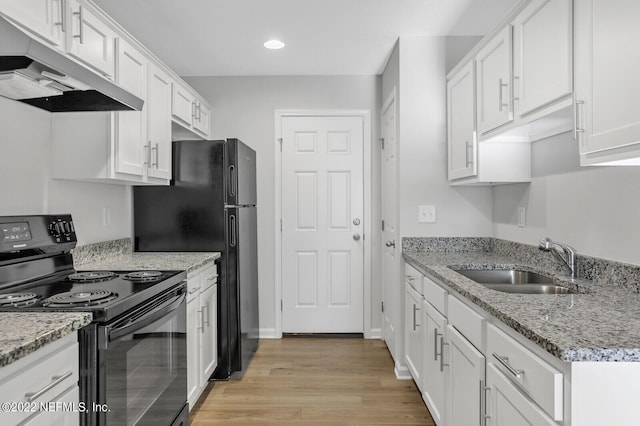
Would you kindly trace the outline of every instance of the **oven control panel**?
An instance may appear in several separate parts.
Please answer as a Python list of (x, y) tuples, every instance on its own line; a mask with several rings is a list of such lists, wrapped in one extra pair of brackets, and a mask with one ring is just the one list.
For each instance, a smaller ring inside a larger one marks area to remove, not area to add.
[(59, 215), (17, 216), (6, 216), (0, 217), (0, 253), (13, 253), (25, 250), (37, 249), (43, 253), (64, 251), (75, 247), (76, 239), (75, 230), (71, 215), (65, 214)]

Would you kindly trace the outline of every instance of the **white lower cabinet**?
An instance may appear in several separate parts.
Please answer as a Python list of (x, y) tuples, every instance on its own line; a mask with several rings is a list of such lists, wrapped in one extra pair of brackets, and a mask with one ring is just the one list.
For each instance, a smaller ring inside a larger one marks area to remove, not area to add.
[(444, 359), (444, 351), (445, 343), (444, 338), (447, 322), (446, 318), (439, 312), (435, 308), (432, 304), (424, 300), (423, 303), (423, 322), (426, 333), (425, 349), (426, 349), (424, 377), (425, 375), (425, 386), (423, 390), (423, 398), (436, 424), (441, 425), (446, 424), (446, 391), (446, 379), (448, 371)]
[(188, 274), (187, 318), (187, 398), (191, 410), (207, 385), (209, 379), (217, 365), (217, 269), (215, 265), (206, 266)]
[(457, 426), (482, 425), (482, 418), (485, 409), (481, 405), (481, 400), (483, 396), (481, 392), (485, 378), (485, 357), (461, 334), (452, 325), (448, 325), (446, 332), (449, 353), (448, 360), (448, 380), (447, 384), (448, 396), (447, 424), (451, 426)]
[(487, 396), (487, 411), (486, 426), (526, 426), (533, 425), (537, 426), (552, 425), (557, 424), (551, 419), (504, 375), (499, 371), (495, 365), (487, 363), (487, 389), (483, 390)]
[(405, 301), (405, 360), (408, 368), (416, 384), (422, 393), (424, 390), (424, 357), (425, 349), (424, 328), (422, 322), (422, 296), (408, 284), (406, 284)]
[[(16, 403), (16, 411), (3, 409), (0, 413), (0, 424), (5, 425), (25, 424), (30, 425), (38, 425), (75, 426), (79, 424), (79, 389), (78, 385), (79, 375), (79, 349), (77, 333), (71, 333), (6, 366), (0, 369), (0, 400), (4, 403)], [(51, 407), (51, 411), (19, 409), (25, 407)]]

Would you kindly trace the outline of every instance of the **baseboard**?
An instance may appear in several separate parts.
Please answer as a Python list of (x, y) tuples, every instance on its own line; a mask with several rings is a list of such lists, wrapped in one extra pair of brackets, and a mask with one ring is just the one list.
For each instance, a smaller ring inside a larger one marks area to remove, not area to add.
[(275, 328), (262, 328), (260, 329), (259, 330), (259, 338), (262, 339), (278, 339), (282, 337), (276, 334), (276, 332)]
[(372, 329), (365, 333), (365, 338), (368, 339), (382, 339), (382, 330), (379, 328), (375, 328), (377, 329)]
[(412, 380), (412, 377), (409, 370), (407, 366), (402, 366), (396, 365), (394, 369), (394, 371), (395, 375), (398, 380)]

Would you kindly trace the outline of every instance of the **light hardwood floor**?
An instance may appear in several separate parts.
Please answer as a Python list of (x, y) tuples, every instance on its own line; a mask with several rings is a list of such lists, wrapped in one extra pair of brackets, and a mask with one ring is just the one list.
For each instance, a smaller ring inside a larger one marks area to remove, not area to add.
[(435, 425), (413, 381), (409, 380), (401, 381), (396, 379), (393, 372), (393, 361), (383, 341), (353, 338), (339, 338), (292, 337), (276, 340), (261, 340), (259, 348), (242, 381), (211, 382), (199, 402), (191, 412), (191, 425), (230, 424), (272, 425), (276, 424), (301, 425)]

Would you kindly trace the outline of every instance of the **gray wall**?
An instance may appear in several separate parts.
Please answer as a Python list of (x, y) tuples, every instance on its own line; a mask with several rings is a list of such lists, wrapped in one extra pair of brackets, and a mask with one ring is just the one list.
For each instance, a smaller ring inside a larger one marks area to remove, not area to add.
[[(57, 180), (51, 178), (51, 126), (52, 114), (19, 102), (0, 97), (0, 134), (2, 138), (2, 152), (0, 156), (0, 168), (3, 180), (0, 186), (0, 215), (42, 214), (47, 213), (72, 213), (78, 237), (78, 245), (113, 239), (130, 237), (131, 229), (131, 214), (130, 191), (126, 186)], [(111, 224), (107, 227), (103, 226), (103, 207), (109, 207), (111, 211)]]
[[(256, 150), (258, 159), (258, 229), (260, 296), (260, 327), (265, 337), (275, 332), (275, 258), (274, 254), (276, 233), (275, 220), (275, 157), (277, 144), (275, 140), (275, 110), (280, 109), (366, 109), (371, 111), (372, 124), (372, 141), (376, 145), (379, 133), (380, 80), (378, 76), (330, 76), (310, 77), (301, 76), (297, 77), (202, 77), (186, 78), (187, 82), (191, 85), (212, 104), (213, 138), (237, 137)], [(380, 306), (379, 274), (373, 273), (372, 278), (372, 306)], [(373, 189), (379, 186), (378, 170), (379, 154), (376, 146), (372, 147)], [(373, 223), (379, 223), (379, 207), (378, 191), (374, 190), (373, 198), (371, 202), (374, 207)], [(380, 328), (380, 319), (378, 313), (372, 316), (372, 328)], [(379, 236), (374, 234), (374, 244), (379, 242)]]
[[(537, 244), (540, 239), (546, 236), (570, 244), (580, 253), (640, 265), (640, 167), (579, 167), (578, 147), (569, 132), (558, 136), (535, 142), (532, 146), (532, 183), (498, 186), (494, 188), (494, 237), (532, 244)], [(526, 208), (526, 228), (517, 227), (517, 209), (521, 206)]]

